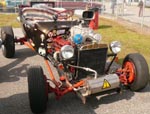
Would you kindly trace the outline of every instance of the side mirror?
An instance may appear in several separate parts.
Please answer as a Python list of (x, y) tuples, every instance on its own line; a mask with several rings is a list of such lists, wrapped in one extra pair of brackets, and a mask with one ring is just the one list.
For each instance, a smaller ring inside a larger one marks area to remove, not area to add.
[(16, 18), (19, 23), (21, 20), (19, 16)]
[(92, 20), (94, 16), (94, 12), (92, 11), (84, 11), (82, 15), (83, 20)]

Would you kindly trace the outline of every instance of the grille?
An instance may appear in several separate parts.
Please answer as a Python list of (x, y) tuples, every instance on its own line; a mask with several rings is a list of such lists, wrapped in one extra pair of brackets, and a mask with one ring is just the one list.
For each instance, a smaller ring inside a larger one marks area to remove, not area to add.
[[(84, 48), (80, 50), (79, 49), (78, 56), (78, 62), (77, 64), (78, 66), (87, 67), (97, 71), (98, 74), (100, 75), (104, 74), (105, 67), (107, 54), (107, 45), (104, 45), (100, 46), (97, 48), (90, 46), (92, 48), (88, 49), (84, 49)], [(91, 72), (88, 72), (81, 69), (77, 69), (77, 70), (76, 74), (79, 79), (84, 78), (89, 75), (91, 75)]]

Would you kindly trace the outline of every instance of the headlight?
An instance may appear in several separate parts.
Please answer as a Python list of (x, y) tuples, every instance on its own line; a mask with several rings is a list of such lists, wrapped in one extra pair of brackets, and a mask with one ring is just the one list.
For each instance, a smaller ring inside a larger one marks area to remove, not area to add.
[(69, 45), (66, 45), (62, 47), (61, 50), (61, 54), (64, 59), (69, 59), (69, 58), (73, 57), (74, 53), (74, 48), (73, 47)]
[(92, 37), (98, 42), (100, 42), (102, 38), (100, 34), (96, 34)]
[(117, 41), (113, 41), (112, 43), (111, 41), (110, 47), (111, 51), (115, 54), (119, 53), (121, 50), (121, 43)]

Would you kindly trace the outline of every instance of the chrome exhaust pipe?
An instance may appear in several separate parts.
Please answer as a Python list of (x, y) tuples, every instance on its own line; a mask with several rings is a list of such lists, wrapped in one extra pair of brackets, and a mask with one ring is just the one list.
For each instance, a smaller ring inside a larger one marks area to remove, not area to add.
[(98, 79), (87, 80), (87, 89), (86, 93), (80, 93), (84, 96), (87, 96), (93, 94), (106, 91), (109, 90), (115, 89), (116, 88), (120, 88), (120, 82), (119, 78), (117, 74), (110, 74), (106, 75), (102, 77), (96, 78)]

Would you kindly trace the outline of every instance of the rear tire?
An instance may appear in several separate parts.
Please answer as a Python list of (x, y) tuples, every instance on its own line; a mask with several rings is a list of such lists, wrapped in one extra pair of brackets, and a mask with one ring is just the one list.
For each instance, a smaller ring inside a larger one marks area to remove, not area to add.
[(47, 86), (46, 80), (44, 76), (42, 68), (39, 66), (33, 66), (29, 68), (27, 72), (28, 76), (28, 86), (29, 96), (30, 106), (33, 113), (43, 113), (46, 109), (47, 102), (48, 96), (47, 88), (46, 84)]
[(3, 54), (6, 58), (10, 58), (14, 57), (15, 51), (15, 46), (14, 35), (13, 30), (11, 26), (6, 26), (1, 28), (1, 32), (2, 46), (2, 52)]
[[(128, 62), (133, 68), (130, 69), (134, 69), (133, 70), (134, 77), (131, 83), (129, 83), (129, 86), (131, 90), (135, 91), (139, 91), (147, 86), (149, 79), (149, 71), (147, 63), (145, 59), (141, 54), (137, 53), (132, 53), (134, 54), (130, 54), (126, 56), (123, 62), (123, 68), (126, 67), (126, 63)], [(129, 76), (128, 79), (130, 76), (129, 74)]]

